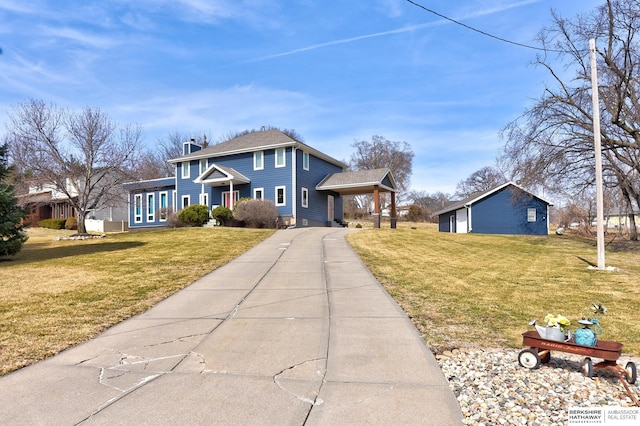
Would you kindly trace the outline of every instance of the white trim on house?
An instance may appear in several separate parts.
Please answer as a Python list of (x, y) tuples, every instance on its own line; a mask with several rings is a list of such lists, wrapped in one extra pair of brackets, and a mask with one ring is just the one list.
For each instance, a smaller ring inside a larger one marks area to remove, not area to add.
[(155, 200), (154, 193), (147, 193), (146, 195), (147, 207), (147, 222), (151, 222), (155, 221)]
[(199, 204), (206, 206), (208, 209), (209, 207), (209, 194), (207, 193), (203, 193), (199, 194)]
[(275, 168), (282, 168), (286, 167), (286, 148), (276, 148), (275, 151), (274, 161), (275, 163)]
[[(292, 208), (291, 206), (292, 214), (292, 223), (290, 224), (294, 224), (297, 216), (297, 191), (295, 190), (297, 187), (297, 151), (296, 147), (292, 147), (291, 151), (292, 163), (291, 171), (292, 171), (291, 181), (292, 185)], [(286, 197), (285, 199), (285, 205), (286, 203)]]
[[(253, 199), (262, 200), (264, 200), (264, 195), (265, 195), (263, 186), (259, 188), (254, 188), (253, 191)], [(258, 196), (258, 191), (260, 194), (259, 198)]]
[[(229, 191), (223, 191), (221, 194), (221, 205), (226, 208), (233, 209), (233, 208), (239, 199), (239, 190), (231, 190)], [(229, 202), (227, 202), (227, 199), (229, 199)]]
[(183, 209), (191, 205), (190, 199), (190, 195), (183, 195), (181, 198), (181, 208), (179, 209)]
[(303, 187), (301, 187), (301, 206), (304, 208), (308, 208), (309, 204), (309, 192), (307, 188)]
[[(278, 206), (286, 206), (286, 186), (276, 186), (275, 189), (275, 205)], [(282, 202), (279, 202), (279, 196), (278, 196), (280, 189), (282, 192)]]
[(208, 159), (200, 159), (199, 162), (199, 174), (201, 174), (208, 169)]
[[(158, 193), (159, 199), (159, 216), (158, 220), (161, 222), (165, 222), (167, 220), (168, 214), (169, 201), (168, 196), (168, 191), (162, 191)], [(164, 198), (164, 204), (163, 201), (163, 196)]]
[(253, 154), (253, 170), (263, 170), (264, 168), (264, 151), (255, 151)]
[(310, 170), (310, 156), (309, 152), (303, 151), (303, 170), (308, 171)]
[(183, 161), (181, 165), (181, 178), (184, 179), (189, 179), (190, 177), (190, 162), (188, 161)]
[(143, 198), (141, 193), (137, 194), (134, 194), (134, 223), (142, 223), (143, 214), (142, 211), (143, 204), (142, 202)]

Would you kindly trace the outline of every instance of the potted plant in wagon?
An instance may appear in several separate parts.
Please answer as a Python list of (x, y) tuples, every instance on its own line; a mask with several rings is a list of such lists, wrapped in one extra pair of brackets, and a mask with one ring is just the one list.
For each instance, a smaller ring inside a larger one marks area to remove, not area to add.
[(536, 320), (532, 320), (530, 324), (535, 326), (536, 329), (541, 338), (549, 340), (560, 341), (565, 341), (571, 338), (567, 334), (567, 330), (571, 323), (569, 319), (560, 314), (548, 314), (544, 317), (545, 326), (536, 325)]

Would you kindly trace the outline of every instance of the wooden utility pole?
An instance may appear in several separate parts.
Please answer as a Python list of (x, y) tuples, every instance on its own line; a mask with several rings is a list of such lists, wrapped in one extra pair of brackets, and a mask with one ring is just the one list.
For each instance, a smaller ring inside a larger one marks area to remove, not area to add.
[(592, 89), (593, 115), (594, 148), (595, 152), (596, 193), (597, 215), (597, 263), (598, 269), (605, 269), (604, 223), (603, 204), (602, 162), (601, 153), (601, 145), (600, 124), (599, 103), (597, 73), (596, 50), (595, 39), (590, 39), (589, 43)]

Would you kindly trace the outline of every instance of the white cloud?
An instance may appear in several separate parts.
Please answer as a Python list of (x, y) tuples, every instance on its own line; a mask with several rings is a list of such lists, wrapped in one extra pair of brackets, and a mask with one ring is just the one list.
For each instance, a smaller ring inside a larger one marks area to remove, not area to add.
[(108, 49), (116, 46), (121, 43), (114, 37), (100, 36), (92, 34), (88, 32), (69, 27), (58, 27), (44, 26), (40, 28), (41, 35), (63, 39), (82, 45), (99, 49)]

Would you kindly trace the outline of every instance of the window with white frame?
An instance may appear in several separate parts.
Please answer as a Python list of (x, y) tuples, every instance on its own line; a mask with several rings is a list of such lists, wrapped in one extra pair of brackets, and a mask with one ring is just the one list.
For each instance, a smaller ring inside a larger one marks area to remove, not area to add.
[(303, 169), (307, 171), (310, 169), (310, 157), (308, 152), (303, 152)]
[(155, 198), (153, 193), (148, 193), (147, 196), (147, 222), (151, 222), (155, 221)]
[(254, 188), (253, 193), (253, 198), (257, 200), (264, 200), (264, 188)]
[(286, 165), (286, 158), (285, 154), (286, 154), (285, 148), (279, 148), (275, 150), (275, 166), (276, 168), (285, 167)]
[(275, 188), (275, 205), (278, 206), (285, 206), (286, 204), (286, 187), (284, 186), (279, 186)]
[(166, 221), (168, 214), (168, 192), (164, 191), (166, 192), (160, 192), (159, 195), (159, 220), (162, 221)]
[(181, 199), (182, 200), (181, 207), (183, 209), (189, 206), (190, 204), (190, 196), (188, 195), (183, 195)]
[(200, 196), (199, 203), (202, 205), (209, 207), (209, 194), (207, 193), (201, 193)]
[(208, 163), (207, 159), (201, 159), (199, 162), (199, 173), (200, 175), (204, 173), (207, 169), (208, 165)]
[(182, 179), (189, 179), (190, 177), (190, 163), (187, 161), (185, 161), (181, 163), (181, 175)]
[(143, 215), (142, 214), (142, 201), (143, 199), (142, 194), (135, 194), (134, 197), (134, 223), (141, 223)]
[(308, 194), (308, 189), (303, 187), (302, 189), (301, 187), (301, 206), (304, 208), (308, 208), (308, 198), (309, 192)]
[(256, 151), (258, 152), (254, 152), (253, 156), (254, 162), (254, 170), (263, 170), (264, 168), (264, 152), (262, 151)]
[(528, 222), (536, 222), (536, 209), (534, 208), (528, 208), (527, 211), (527, 218)]

